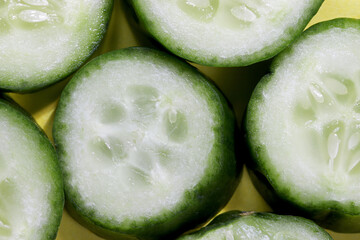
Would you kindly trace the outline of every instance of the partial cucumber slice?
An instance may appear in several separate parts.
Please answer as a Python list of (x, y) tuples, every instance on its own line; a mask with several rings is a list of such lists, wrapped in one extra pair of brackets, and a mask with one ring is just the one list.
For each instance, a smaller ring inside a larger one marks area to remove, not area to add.
[(221, 93), (200, 74), (197, 70), (175, 58), (154, 50), (143, 48), (130, 48), (105, 54), (92, 61), (76, 74), (62, 94), (56, 114), (54, 125), (54, 136), (65, 177), (65, 183), (68, 207), (75, 216), (97, 234), (116, 239), (124, 236), (143, 239), (153, 239), (179, 233), (203, 222), (210, 218), (227, 203), (237, 185), (240, 165), (236, 160), (234, 148), (235, 120), (233, 114)]
[[(313, 218), (324, 226), (337, 231), (352, 232), (360, 232), (360, 113), (359, 109), (360, 93), (360, 20), (346, 19), (338, 19), (319, 24), (306, 31), (302, 38), (277, 58), (273, 66), (273, 73), (262, 80), (256, 88), (249, 103), (245, 125), (247, 138), (253, 158), (253, 177), (258, 176), (261, 182), (269, 182), (277, 196), (299, 209), (306, 216)], [(285, 205), (280, 203), (279, 208), (284, 209)]]
[(169, 50), (175, 54), (193, 62), (211, 66), (244, 66), (267, 59), (271, 58), (282, 50), (299, 35), (318, 10), (324, 0), (279, 0), (275, 1), (259, 0), (135, 0), (129, 0), (142, 24), (149, 33)]
[(60, 169), (58, 165), (55, 149), (45, 135), (30, 118), (8, 103), (0, 99), (0, 197), (0, 239), (15, 240), (48, 240), (55, 239), (61, 218), (64, 204), (63, 184)]
[(8, 91), (21, 92), (33, 91), (54, 83), (64, 78), (79, 67), (90, 55), (98, 45), (105, 32), (107, 24), (110, 18), (113, 0), (0, 0), (0, 88)]
[(304, 218), (292, 216), (284, 216), (267, 213), (244, 212), (236, 211), (230, 211), (222, 214), (218, 216), (206, 227), (196, 232), (178, 238), (178, 240), (218, 240), (222, 239), (227, 240), (233, 240), (237, 239), (246, 240), (266, 240), (270, 239), (275, 240), (332, 240), (331, 236), (325, 231), (313, 222)]

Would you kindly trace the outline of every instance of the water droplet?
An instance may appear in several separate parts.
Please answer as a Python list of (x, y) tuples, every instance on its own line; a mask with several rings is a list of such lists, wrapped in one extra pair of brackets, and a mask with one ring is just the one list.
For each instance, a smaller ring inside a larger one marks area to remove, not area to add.
[(358, 132), (356, 133), (354, 133), (350, 138), (348, 144), (348, 149), (351, 150), (352, 150), (359, 145), (360, 141), (360, 133)]
[(335, 159), (338, 154), (339, 148), (340, 143), (341, 141), (338, 136), (336, 132), (337, 131), (335, 131), (331, 133), (328, 138), (328, 153), (331, 159)]
[(43, 22), (49, 20), (49, 17), (47, 13), (41, 11), (35, 10), (24, 10), (19, 13), (19, 18), (22, 20), (26, 22), (33, 23)]
[(324, 97), (320, 90), (319, 90), (317, 86), (312, 84), (312, 85), (309, 86), (309, 89), (311, 94), (318, 103), (323, 103), (324, 101)]
[(257, 15), (250, 9), (248, 7), (244, 5), (239, 5), (241, 6), (236, 6), (232, 8), (231, 9), (230, 11), (233, 16), (239, 20), (246, 22), (252, 22), (257, 19)]

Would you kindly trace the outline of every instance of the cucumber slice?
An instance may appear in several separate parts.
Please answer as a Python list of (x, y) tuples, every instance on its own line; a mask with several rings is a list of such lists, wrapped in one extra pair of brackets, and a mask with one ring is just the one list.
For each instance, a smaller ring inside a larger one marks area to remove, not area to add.
[(0, 89), (16, 92), (27, 92), (37, 90), (54, 83), (64, 78), (77, 69), (91, 54), (97, 47), (105, 32), (107, 24), (110, 18), (113, 0), (0, 0)]
[(178, 234), (207, 220), (223, 207), (230, 198), (237, 185), (241, 165), (236, 161), (234, 148), (235, 120), (232, 112), (222, 94), (194, 68), (164, 53), (145, 48), (129, 48), (105, 54), (92, 61), (79, 71), (69, 83), (62, 94), (56, 113), (53, 133), (65, 178), (65, 187), (68, 207), (73, 216), (98, 235), (116, 239), (123, 237), (146, 239), (157, 239), (165, 236)]
[(246, 240), (266, 240), (270, 239), (275, 240), (305, 240), (303, 239), (312, 240), (332, 240), (331, 236), (325, 231), (313, 222), (304, 218), (292, 216), (284, 216), (267, 213), (244, 212), (236, 211), (230, 211), (217, 216), (208, 226), (196, 232), (178, 238), (178, 240), (220, 240), (218, 239), (233, 240), (237, 239)]
[[(342, 232), (360, 232), (360, 144), (360, 113), (359, 109), (360, 91), (360, 20), (348, 19), (338, 19), (319, 24), (306, 31), (299, 41), (279, 56), (274, 62), (272, 74), (262, 79), (256, 88), (249, 103), (245, 124), (247, 139), (254, 162), (249, 165), (253, 170), (252, 176), (262, 185), (259, 189), (265, 189), (268, 200), (274, 197), (273, 193), (299, 210), (303, 214), (314, 219), (325, 227)], [(274, 208), (284, 209), (285, 205), (281, 202), (279, 205), (273, 204)]]
[(61, 218), (64, 204), (63, 184), (60, 169), (58, 165), (55, 149), (45, 135), (30, 118), (4, 100), (0, 100), (0, 197), (0, 239), (17, 240), (31, 240), (35, 239), (44, 240), (48, 240), (55, 239)]
[(145, 29), (157, 40), (169, 50), (175, 54), (188, 60), (205, 65), (229, 67), (244, 66), (270, 58), (278, 53), (297, 37), (299, 36), (312, 17), (316, 14), (323, 0), (279, 0), (275, 1), (259, 0), (149, 0), (129, 0)]

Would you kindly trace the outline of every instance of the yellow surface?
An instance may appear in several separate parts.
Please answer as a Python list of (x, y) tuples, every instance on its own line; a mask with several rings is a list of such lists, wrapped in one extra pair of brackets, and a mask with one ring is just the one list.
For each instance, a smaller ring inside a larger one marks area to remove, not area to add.
[[(242, 68), (220, 68), (204, 67), (196, 65), (201, 71), (214, 80), (233, 105), (240, 124), (245, 107), (252, 91), (258, 81), (265, 72), (269, 62), (265, 62)], [(95, 53), (94, 56), (116, 49), (132, 46), (149, 46), (149, 42), (136, 28), (130, 28), (125, 9), (124, 0), (115, 0), (115, 6), (112, 18), (109, 26), (109, 30), (103, 42), (99, 48)], [(42, 91), (36, 93), (23, 95), (13, 94), (9, 95), (31, 113), (39, 124), (51, 138), (51, 131), (55, 108), (60, 94), (67, 81), (66, 80)], [(240, 210), (269, 211), (271, 210), (255, 190), (248, 177), (246, 170), (245, 170), (239, 186), (233, 197), (224, 210), (238, 209)], [(310, 25), (322, 21), (339, 17), (349, 17), (360, 18), (360, 0), (326, 0), (318, 13), (311, 22)], [(64, 214), (57, 240), (97, 240), (101, 239), (77, 223), (64, 210)], [(360, 240), (360, 234), (340, 234), (330, 232), (335, 240)]]

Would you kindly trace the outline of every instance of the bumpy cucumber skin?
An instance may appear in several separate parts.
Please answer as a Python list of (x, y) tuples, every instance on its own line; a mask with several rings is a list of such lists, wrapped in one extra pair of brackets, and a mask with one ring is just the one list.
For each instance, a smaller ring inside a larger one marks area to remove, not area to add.
[(14, 103), (10, 103), (0, 98), (0, 112), (6, 112), (12, 120), (12, 124), (20, 126), (35, 134), (32, 134), (32, 138), (34, 142), (36, 141), (41, 148), (43, 153), (49, 157), (45, 160), (47, 161), (42, 164), (47, 165), (47, 170), (51, 173), (52, 179), (46, 184), (51, 184), (52, 186), (51, 196), (47, 199), (50, 201), (51, 211), (52, 212), (50, 221), (40, 229), (37, 231), (41, 232), (41, 236), (40, 240), (52, 240), (56, 239), (57, 234), (60, 223), (62, 216), (64, 205), (64, 201), (63, 180), (56, 152), (54, 147), (43, 131), (36, 123), (28, 113)]
[[(248, 168), (250, 177), (256, 188), (266, 201), (275, 211), (286, 214), (295, 214), (310, 218), (323, 227), (337, 232), (352, 233), (360, 232), (360, 210), (353, 201), (346, 204), (338, 202), (330, 201), (319, 203), (314, 202), (313, 204), (305, 206), (299, 199), (289, 197), (286, 193), (280, 193), (277, 189), (285, 183), (277, 182), (278, 176), (272, 172), (271, 168), (267, 163), (270, 159), (267, 153), (266, 146), (260, 144), (256, 136), (262, 131), (257, 123), (259, 112), (256, 107), (265, 101), (263, 93), (272, 80), (272, 74), (281, 63), (286, 60), (287, 56), (291, 55), (293, 51), (291, 46), (274, 59), (271, 68), (271, 73), (263, 78), (256, 87), (251, 97), (246, 113), (243, 124), (243, 131), (249, 154), (246, 164)], [(297, 41), (301, 41), (319, 33), (334, 28), (346, 29), (347, 28), (352, 28), (360, 30), (360, 20), (344, 18), (340, 18), (325, 22), (319, 23), (309, 28)], [(288, 188), (289, 193), (292, 190)]]
[[(310, 231), (311, 231), (315, 234), (323, 236), (320, 238), (323, 239), (332, 240), (333, 238), (324, 230), (318, 226), (313, 222), (311, 220), (305, 219), (301, 217), (291, 216), (285, 216), (268, 213), (247, 212), (243, 212), (235, 210), (236, 211), (230, 211), (219, 215), (207, 226), (197, 231), (181, 237), (177, 240), (194, 240), (203, 237), (213, 231), (232, 224), (237, 225), (237, 222), (241, 220), (241, 218), (266, 219), (276, 221), (283, 222), (283, 224), (289, 223), (289, 222), (298, 224), (300, 226), (306, 227)], [(241, 221), (238, 225), (239, 228), (241, 228)]]
[(143, 0), (128, 0), (129, 3), (133, 8), (142, 27), (151, 36), (161, 44), (168, 50), (174, 54), (191, 62), (197, 63), (202, 65), (216, 67), (237, 67), (246, 66), (269, 59), (273, 57), (283, 50), (295, 40), (299, 37), (311, 19), (317, 12), (324, 1), (325, 0), (314, 0), (312, 5), (304, 14), (298, 23), (284, 31), (283, 37), (270, 46), (267, 46), (258, 51), (251, 54), (235, 56), (230, 58), (222, 58), (217, 55), (203, 54), (198, 51), (189, 48), (184, 44), (176, 41), (169, 34), (162, 32), (161, 27), (153, 18), (148, 17), (141, 7)]
[(236, 141), (239, 137), (233, 112), (227, 101), (216, 87), (201, 75), (197, 69), (178, 59), (167, 54), (148, 48), (135, 47), (111, 52), (98, 57), (90, 62), (77, 73), (66, 87), (61, 96), (55, 117), (53, 134), (59, 158), (62, 165), (66, 164), (66, 151), (62, 138), (68, 132), (66, 123), (60, 121), (72, 92), (80, 85), (82, 76), (91, 74), (92, 70), (100, 68), (103, 63), (113, 59), (141, 59), (141, 61), (151, 61), (155, 64), (169, 65), (176, 69), (176, 75), (194, 75), (193, 87), (200, 96), (206, 99), (218, 123), (213, 129), (216, 141), (210, 154), (209, 167), (205, 170), (204, 177), (195, 187), (184, 194), (183, 200), (173, 209), (165, 210), (158, 215), (149, 219), (126, 219), (119, 225), (114, 224), (110, 219), (96, 217), (94, 212), (85, 207), (85, 203), (81, 201), (78, 193), (72, 189), (69, 183), (69, 173), (63, 171), (65, 182), (66, 206), (72, 216), (85, 226), (98, 235), (110, 239), (168, 239), (178, 235), (207, 221), (223, 208), (231, 197), (239, 181), (242, 165), (237, 159)]
[(37, 91), (50, 86), (64, 79), (74, 72), (82, 65), (86, 62), (86, 61), (94, 52), (98, 47), (105, 34), (111, 17), (113, 6), (113, 0), (105, 0), (106, 2), (99, 11), (102, 15), (102, 22), (99, 24), (103, 27), (98, 27), (98, 31), (92, 31), (88, 40), (86, 44), (81, 44), (83, 48), (80, 52), (83, 54), (83, 58), (79, 59), (80, 54), (70, 59), (65, 70), (63, 69), (57, 69), (45, 74), (42, 74), (42, 76), (30, 76), (25, 79), (18, 79), (16, 83), (12, 81), (8, 80), (4, 77), (0, 76), (0, 90), (7, 92), (25, 93), (29, 93)]

